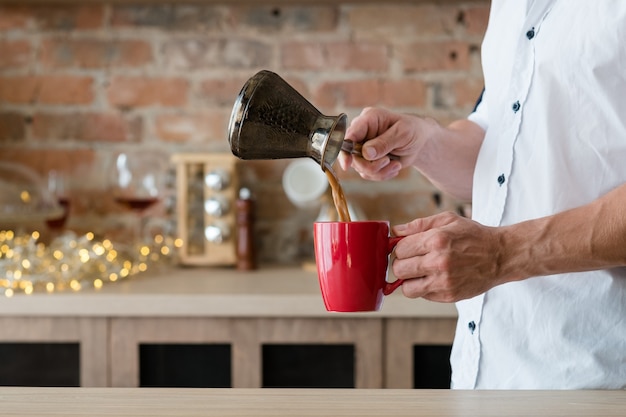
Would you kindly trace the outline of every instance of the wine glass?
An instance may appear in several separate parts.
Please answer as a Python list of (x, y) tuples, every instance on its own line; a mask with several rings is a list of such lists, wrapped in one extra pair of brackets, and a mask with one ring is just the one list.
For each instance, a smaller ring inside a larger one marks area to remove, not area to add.
[(46, 223), (49, 229), (55, 232), (61, 231), (65, 226), (69, 213), (70, 200), (69, 197), (69, 189), (66, 176), (64, 173), (54, 170), (50, 170), (47, 175), (47, 188), (50, 195), (62, 208), (62, 214), (58, 217), (47, 219)]
[(161, 154), (144, 150), (118, 152), (115, 156), (113, 169), (111, 171), (112, 194), (115, 202), (134, 212), (138, 216), (134, 238), (136, 242), (145, 239), (144, 230), (145, 214), (148, 209), (153, 206), (161, 199), (164, 185), (165, 169), (165, 157)]

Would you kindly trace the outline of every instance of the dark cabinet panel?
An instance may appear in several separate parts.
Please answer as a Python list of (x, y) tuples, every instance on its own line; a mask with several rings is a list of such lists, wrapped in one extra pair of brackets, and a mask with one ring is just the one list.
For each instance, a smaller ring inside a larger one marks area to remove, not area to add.
[(52, 342), (36, 343), (0, 343), (0, 358), (4, 358), (0, 367), (0, 386), (38, 386), (75, 387), (80, 385), (80, 360), (79, 343), (56, 343)]
[(413, 384), (414, 388), (432, 389), (446, 389), (450, 388), (451, 376), (451, 368), (449, 359), (451, 351), (451, 345), (415, 345), (413, 348), (414, 363), (413, 376)]
[(266, 388), (355, 388), (355, 349), (353, 344), (264, 344), (262, 348), (262, 386)]
[(200, 388), (227, 388), (232, 386), (231, 365), (231, 344), (139, 344), (139, 365), (140, 379), (139, 383), (141, 387), (169, 387)]

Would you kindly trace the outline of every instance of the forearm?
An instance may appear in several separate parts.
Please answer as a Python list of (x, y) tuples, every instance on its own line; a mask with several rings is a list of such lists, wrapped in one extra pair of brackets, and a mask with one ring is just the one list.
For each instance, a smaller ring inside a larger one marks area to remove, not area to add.
[(530, 277), (569, 272), (577, 272), (626, 266), (626, 184), (624, 184), (589, 204), (547, 217), (528, 221), (501, 228), (500, 237), (500, 251), (498, 258), (499, 276), (503, 282), (524, 279)]
[(439, 125), (433, 126), (433, 133), (426, 145), (422, 147), (413, 165), (435, 185), (440, 190), (461, 200), (470, 201), (472, 196), (472, 184), (475, 165), (477, 158), (485, 133), (481, 127), (470, 121), (465, 119), (453, 122), (447, 128)]

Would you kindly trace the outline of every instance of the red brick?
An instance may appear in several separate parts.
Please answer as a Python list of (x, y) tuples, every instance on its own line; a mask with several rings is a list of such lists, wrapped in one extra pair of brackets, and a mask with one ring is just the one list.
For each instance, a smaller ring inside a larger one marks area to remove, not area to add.
[(131, 4), (134, 2), (124, 2), (125, 4), (117, 4), (112, 7), (111, 20), (111, 26), (116, 27), (149, 28), (156, 28), (160, 30), (179, 30), (204, 32), (208, 30), (222, 27), (229, 14), (225, 8), (211, 4), (189, 4), (193, 2), (184, 2), (184, 4), (174, 4), (177, 2), (169, 2), (169, 4)]
[(19, 113), (11, 112), (0, 112), (0, 142), (11, 142), (25, 139), (25, 117)]
[(19, 76), (15, 77), (0, 77), (0, 101), (16, 104), (34, 103), (38, 101), (38, 94), (39, 86), (41, 82), (40, 78), (33, 76)]
[(389, 36), (408, 35), (438, 35), (451, 33), (457, 24), (458, 9), (453, 6), (443, 6), (438, 4), (426, 5), (398, 4), (391, 5), (358, 5), (348, 10), (347, 17), (349, 27), (360, 36), (365, 37), (385, 35)]
[(223, 112), (211, 111), (191, 114), (163, 114), (156, 117), (155, 124), (157, 137), (164, 141), (181, 143), (193, 141), (193, 142), (216, 143), (227, 147), (227, 127), (229, 115)]
[(424, 81), (407, 79), (397, 80), (384, 80), (381, 89), (382, 97), (381, 104), (388, 107), (425, 107), (427, 91), (427, 87)]
[(382, 82), (376, 79), (367, 79), (363, 80), (328, 82), (322, 84), (316, 93), (316, 103), (322, 107), (331, 108), (336, 108), (340, 106), (364, 107), (378, 105), (382, 103)]
[(55, 114), (40, 113), (35, 115), (33, 119), (32, 134), (35, 140), (56, 141), (70, 141), (75, 140), (89, 142), (117, 142), (136, 141), (140, 140), (142, 133), (142, 121), (136, 117), (127, 117), (121, 113), (77, 113)]
[(99, 68), (112, 66), (121, 67), (137, 67), (149, 64), (152, 60), (152, 52), (150, 44), (144, 41), (134, 40), (116, 40), (82, 39), (53, 38), (43, 40), (41, 49), (42, 53), (40, 59), (44, 66), (55, 68), (64, 67)]
[[(205, 104), (220, 105), (230, 109), (234, 103), (240, 91), (252, 74), (250, 72), (250, 76), (242, 77), (236, 77), (232, 78), (228, 75), (215, 79), (207, 79), (201, 82), (198, 94), (198, 100)], [(287, 83), (300, 94), (305, 97), (310, 96), (309, 88), (303, 80), (290, 74), (277, 74)]]
[(338, 27), (340, 10), (339, 5), (317, 5), (287, 5), (237, 6), (231, 7), (231, 15), (232, 22), (243, 31), (250, 30), (254, 31), (291, 33), (296, 32), (300, 33), (307, 32), (328, 32), (333, 31)]
[(423, 42), (414, 43), (400, 47), (398, 51), (402, 61), (403, 69), (408, 72), (419, 71), (437, 71), (460, 70), (468, 70), (470, 67), (470, 46), (467, 42), (453, 41)]
[(44, 104), (88, 104), (92, 102), (94, 98), (93, 83), (92, 77), (86, 76), (56, 75), (49, 75), (47, 76), (24, 76), (6, 77), (0, 78), (0, 100), (15, 104), (39, 103)]
[(60, 76), (42, 76), (39, 94), (39, 102), (46, 104), (88, 104), (92, 102), (94, 98), (93, 83), (92, 77), (84, 76)]
[(120, 76), (113, 79), (108, 88), (108, 99), (111, 104), (115, 106), (125, 108), (129, 107), (160, 106), (169, 107), (186, 105), (189, 87), (188, 81), (182, 78), (152, 77), (154, 78), (138, 77), (126, 77)]
[(467, 33), (471, 35), (484, 35), (487, 27), (489, 16), (490, 8), (488, 4), (471, 7), (464, 11), (464, 19)]
[(317, 70), (325, 68), (328, 60), (324, 46), (320, 43), (310, 42), (290, 42), (281, 46), (281, 65), (286, 69), (304, 69)]
[(14, 68), (27, 67), (30, 62), (31, 52), (32, 48), (30, 42), (25, 40), (18, 40), (12, 41), (8, 40), (0, 41), (0, 69)]
[(457, 80), (452, 86), (457, 106), (464, 108), (473, 108), (482, 91), (484, 84), (482, 80), (470, 78), (459, 80)]
[(199, 99), (204, 103), (229, 106), (233, 104), (239, 92), (249, 77), (237, 77), (233, 78), (228, 76), (224, 76), (216, 79), (206, 79), (200, 83)]
[(92, 164), (95, 158), (95, 152), (91, 149), (60, 149), (40, 148), (36, 149), (21, 147), (19, 148), (3, 148), (0, 154), (0, 160), (15, 162), (30, 167), (41, 176), (52, 170), (55, 170), (69, 174), (76, 172), (83, 168)]
[(166, 68), (190, 70), (213, 68), (259, 68), (271, 66), (273, 49), (271, 44), (254, 39), (244, 39), (234, 38), (220, 39), (210, 38), (204, 35), (191, 38), (167, 40), (163, 47), (163, 61)]
[(2, 5), (0, 8), (0, 30), (21, 29), (27, 28), (28, 25), (32, 17), (32, 9), (20, 6), (8, 5)]
[(378, 104), (381, 102), (382, 92), (382, 83), (376, 80), (365, 80), (361, 81), (357, 81), (346, 83), (345, 96), (344, 101), (345, 105), (355, 107), (363, 107), (371, 105), (372, 101), (372, 98), (376, 98), (374, 104)]
[(89, 5), (34, 5), (14, 5), (0, 6), (0, 29), (24, 29), (57, 30), (96, 29), (102, 27), (104, 23), (104, 5)]
[(97, 29), (102, 27), (104, 23), (104, 5), (92, 4), (87, 4), (83, 5), (70, 5), (48, 6), (41, 7), (37, 9), (37, 22), (40, 29), (64, 30), (89, 29)]
[(387, 70), (389, 66), (389, 53), (387, 45), (382, 43), (362, 42), (355, 42), (333, 43), (328, 45), (328, 56), (331, 57), (331, 67), (340, 70), (351, 70), (374, 71), (382, 72)]
[(334, 42), (330, 43), (308, 42), (291, 42), (283, 45), (281, 52), (281, 65), (286, 69), (322, 70), (326, 69), (339, 70), (386, 71), (389, 65), (387, 46), (383, 43), (365, 42)]

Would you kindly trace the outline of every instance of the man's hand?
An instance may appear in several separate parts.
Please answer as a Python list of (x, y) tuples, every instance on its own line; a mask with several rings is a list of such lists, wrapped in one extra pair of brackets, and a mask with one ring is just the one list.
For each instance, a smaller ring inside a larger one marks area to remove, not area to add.
[[(412, 166), (430, 180), (437, 188), (458, 199), (469, 201), (472, 195), (472, 179), (477, 156), (485, 134), (481, 127), (466, 119), (455, 121), (445, 128), (433, 119), (412, 115), (392, 112), (381, 108), (365, 108), (360, 115), (353, 119), (345, 134), (345, 139), (362, 144), (362, 157), (340, 152), (338, 159), (342, 169), (354, 168), (365, 180), (386, 180), (397, 176), (401, 169)], [(397, 158), (390, 159), (388, 155), (393, 155)]]
[[(413, 165), (425, 140), (431, 129), (440, 126), (430, 119), (424, 119), (417, 116), (392, 112), (381, 108), (365, 108), (360, 115), (353, 119), (345, 134), (345, 139), (357, 142), (363, 142), (362, 157), (353, 156), (345, 152), (340, 152), (339, 161), (341, 168), (346, 170), (350, 167), (354, 168), (363, 178), (370, 180), (385, 180), (395, 177), (401, 168)], [(393, 160), (388, 157), (392, 154), (399, 158)]]
[(420, 298), (441, 302), (454, 302), (476, 296), (505, 281), (499, 275), (499, 264), (500, 244), (497, 228), (487, 227), (451, 212), (447, 212), (428, 217), (414, 220), (407, 224), (394, 226), (392, 230), (396, 236), (407, 236), (396, 245), (392, 271), (396, 277), (405, 280), (402, 286), (402, 290), (405, 296), (411, 298)]

